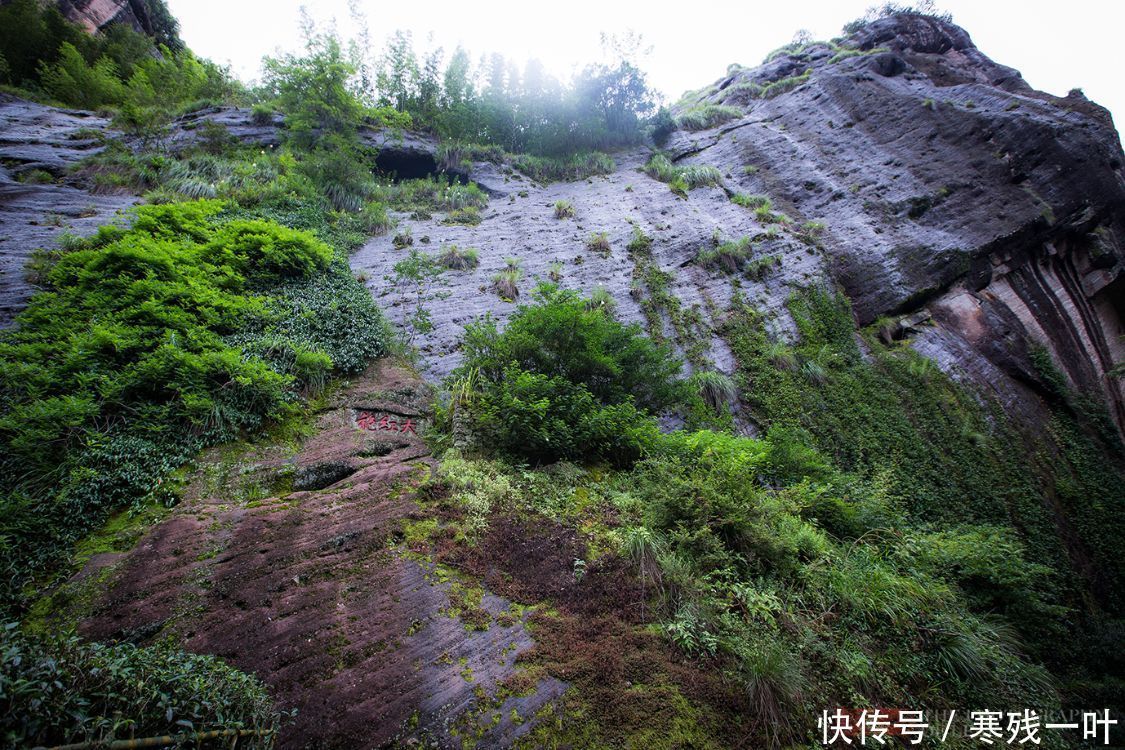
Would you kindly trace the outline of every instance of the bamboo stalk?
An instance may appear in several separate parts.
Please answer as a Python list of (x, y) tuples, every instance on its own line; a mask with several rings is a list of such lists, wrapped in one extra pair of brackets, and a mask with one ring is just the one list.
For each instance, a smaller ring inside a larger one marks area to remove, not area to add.
[(125, 740), (116, 740), (106, 744), (96, 741), (69, 744), (47, 748), (40, 746), (32, 750), (138, 750), (142, 748), (154, 748), (163, 747), (185, 741), (193, 741), (197, 742), (224, 737), (234, 737), (236, 741), (238, 737), (251, 736), (264, 736), (272, 734), (275, 730), (269, 729), (252, 730), (248, 729), (230, 729), (226, 730), (216, 730), (186, 735), (167, 735), (154, 737)]

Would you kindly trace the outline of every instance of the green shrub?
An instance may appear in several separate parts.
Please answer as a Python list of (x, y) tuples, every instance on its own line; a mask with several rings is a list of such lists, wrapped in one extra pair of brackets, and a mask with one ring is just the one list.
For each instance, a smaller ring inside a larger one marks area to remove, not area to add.
[(89, 65), (73, 44), (64, 43), (59, 51), (59, 58), (56, 63), (42, 66), (39, 75), (42, 86), (53, 98), (73, 106), (95, 109), (104, 105), (121, 103), (125, 100), (127, 89), (119, 77), (116, 63), (104, 56), (94, 66)]
[(249, 730), (237, 743), (243, 748), (273, 748), (280, 721), (264, 686), (255, 678), (236, 670), (214, 657), (187, 653), (162, 645), (142, 649), (127, 643), (110, 645), (85, 642), (73, 636), (29, 637), (8, 624), (0, 634), (0, 728), (5, 747), (51, 746), (86, 742), (101, 745), (114, 741), (168, 735), (188, 735), (218, 730)]
[(366, 121), (389, 127), (407, 127), (410, 123), (410, 116), (388, 107), (374, 109), (364, 105), (364, 96), (356, 75), (360, 64), (357, 50), (346, 50), (335, 35), (310, 33), (306, 38), (304, 56), (289, 54), (263, 60), (263, 88), (285, 115), (288, 137), (298, 146), (311, 149), (325, 138), (331, 138), (353, 147), (357, 145), (357, 130)]
[(29, 577), (43, 571), (69, 543), (122, 504), (137, 502), (157, 491), (160, 479), (205, 444), (251, 430), (290, 413), (300, 390), (322, 386), (329, 368), (353, 372), (382, 351), (387, 331), (370, 297), (326, 244), (310, 234), (258, 219), (220, 217), (223, 204), (215, 201), (137, 207), (131, 228), (104, 227), (88, 240), (77, 242), (42, 269), (45, 291), (33, 296), (15, 328), (0, 334), (0, 394), (7, 408), (0, 418), (0, 496), (5, 510), (0, 527), (0, 562), (8, 573), (8, 586), (0, 590), (5, 607), (12, 606)]
[(674, 380), (682, 364), (667, 347), (657, 345), (643, 335), (637, 325), (623, 325), (600, 309), (591, 309), (575, 294), (546, 286), (537, 291), (536, 304), (520, 306), (501, 333), (494, 321), (488, 318), (467, 326), (462, 348), (465, 358), (464, 367), (479, 369), (482, 377), (491, 380), (499, 379), (504, 368), (511, 362), (532, 373), (563, 377), (588, 389), (600, 401), (614, 405), (632, 398), (640, 407), (656, 411), (674, 404), (680, 396), (679, 384)]
[(676, 128), (676, 122), (670, 111), (665, 107), (661, 107), (648, 123), (648, 132), (654, 143), (658, 146), (663, 146)]
[(487, 446), (501, 454), (539, 463), (578, 459), (607, 461), (616, 465), (626, 465), (638, 459), (654, 442), (658, 433), (655, 421), (636, 408), (630, 400), (608, 405), (602, 403), (583, 385), (562, 377), (530, 372), (511, 362), (477, 396), (472, 409), (474, 429)]
[(386, 233), (394, 227), (394, 221), (388, 216), (385, 205), (375, 202), (368, 202), (359, 212), (358, 217), (362, 230), (368, 234), (374, 235)]
[(554, 208), (554, 215), (556, 219), (560, 219), (573, 218), (575, 215), (575, 209), (573, 204), (569, 201), (563, 200), (555, 201)]
[(274, 282), (289, 277), (307, 277), (325, 268), (332, 258), (332, 250), (325, 244), (307, 233), (289, 229), (267, 221), (257, 220), (234, 220), (222, 226), (202, 249), (202, 260), (214, 264), (223, 273), (233, 272), (241, 277), (258, 282)]
[(366, 160), (359, 148), (350, 144), (346, 138), (325, 135), (318, 140), (318, 147), (304, 155), (299, 163), (300, 170), (322, 193), (336, 209), (350, 211), (359, 211), (373, 192), (373, 175), (364, 165)]

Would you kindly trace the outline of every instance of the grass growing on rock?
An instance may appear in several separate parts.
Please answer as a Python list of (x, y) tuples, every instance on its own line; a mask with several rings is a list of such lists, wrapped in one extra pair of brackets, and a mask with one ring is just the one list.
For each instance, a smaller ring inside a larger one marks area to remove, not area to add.
[[(1083, 640), (1060, 659), (1055, 653), (1058, 635), (1073, 626), (1075, 584), (1057, 585), (1069, 564), (1033, 479), (1042, 470), (1014, 454), (1020, 441), (994, 413), (908, 349), (866, 341), (869, 357), (861, 357), (847, 300), (831, 291), (814, 288), (795, 293), (788, 303), (800, 336), (792, 346), (770, 339), (758, 314), (736, 295), (725, 329), (740, 365), (733, 379), (707, 370), (686, 382), (704, 407), (719, 415), (737, 398), (750, 406), (765, 431), (757, 440), (709, 430), (656, 435), (643, 453), (609, 466), (584, 454), (545, 464), (495, 450), (494, 438), (446, 454), (434, 478), (442, 520), (430, 537), (439, 558), (483, 579), (489, 587), (527, 606), (553, 603), (529, 618), (540, 645), (522, 663), (572, 684), (559, 706), (539, 718), (528, 743), (565, 742), (585, 747), (615, 747), (639, 737), (676, 737), (697, 747), (727, 747), (749, 739), (760, 747), (814, 742), (816, 713), (825, 706), (916, 702), (924, 694), (927, 707), (996, 703), (1059, 707), (1061, 696), (1112, 696), (1109, 674), (1097, 683), (1068, 683), (1069, 661), (1107, 632), (1095, 617), (1079, 627)], [(1096, 449), (1060, 416), (1053, 429), (1075, 479), (1089, 494), (1085, 503), (1068, 487), (1067, 505), (1079, 520), (1099, 514), (1108, 527), (1088, 537), (1100, 555), (1112, 549), (1116, 522), (1105, 519), (1121, 481), (1088, 471)], [(517, 454), (554, 415), (568, 426), (577, 423), (545, 397), (537, 419), (506, 423)], [(502, 335), (529, 348), (556, 339), (518, 328)], [(473, 396), (457, 401), (463, 417), (497, 412)], [(482, 340), (489, 359), (506, 360), (493, 331)], [(552, 356), (553, 372), (573, 373), (565, 357)], [(504, 371), (495, 382), (514, 382), (517, 373)], [(661, 730), (648, 736), (655, 715)]]
[(436, 261), (440, 265), (453, 270), (464, 271), (473, 270), (479, 266), (478, 251), (474, 248), (459, 249), (457, 245), (451, 245), (443, 248)]
[(589, 251), (598, 253), (604, 256), (610, 256), (612, 249), (607, 233), (603, 232), (591, 233), (586, 242), (586, 247)]
[[(529, 607), (550, 598), (554, 609), (537, 611), (529, 620), (540, 644), (522, 663), (573, 684), (557, 711), (541, 717), (533, 738), (571, 741), (585, 747), (612, 747), (645, 734), (652, 722), (700, 747), (727, 747), (748, 736), (765, 746), (812, 741), (817, 706), (849, 703), (878, 690), (879, 700), (908, 701), (920, 687), (943, 705), (994, 698), (1058, 706), (1048, 674), (1024, 657), (1016, 639), (992, 617), (963, 571), (1001, 565), (1012, 591), (1019, 590), (1040, 607), (1039, 568), (1024, 562), (1025, 549), (1011, 533), (995, 526), (964, 524), (939, 532), (911, 524), (882, 485), (840, 472), (798, 432), (778, 429), (758, 441), (709, 431), (662, 435), (640, 459), (610, 470), (596, 463), (556, 463), (537, 469), (449, 452), (435, 476), (441, 524), (431, 535), (437, 558), (482, 578), (488, 587)], [(706, 377), (695, 382), (714, 408), (734, 397), (730, 378)], [(825, 520), (835, 508), (850, 507), (853, 525), (843, 537)], [(582, 576), (574, 575), (574, 560), (584, 561)]]
[(711, 104), (700, 104), (688, 108), (675, 118), (677, 127), (690, 131), (698, 131), (712, 128), (743, 116), (742, 110), (736, 107)]
[(663, 154), (658, 153), (653, 155), (644, 167), (644, 171), (650, 176), (662, 182), (668, 183), (673, 192), (682, 195), (695, 188), (703, 186), (720, 186), (722, 182), (722, 175), (718, 169), (709, 165), (675, 165)]
[[(837, 466), (879, 486), (907, 524), (952, 532), (966, 524), (993, 528), (1024, 548), (1018, 583), (1011, 590), (965, 581), (960, 585), (976, 611), (993, 611), (1017, 632), (1031, 658), (1050, 667), (1064, 682), (1079, 662), (1090, 668), (1084, 649), (1097, 649), (1108, 622), (1085, 611), (1082, 591), (1097, 585), (1110, 612), (1120, 607), (1122, 568), (1110, 551), (1120, 527), (1109, 507), (1119, 507), (1125, 483), (1118, 471), (1091, 472), (1092, 458), (1113, 450), (1100, 439), (1073, 426), (1082, 420), (1064, 406), (1055, 409), (1051, 433), (1037, 437), (1032, 448), (994, 405), (980, 403), (911, 350), (877, 343), (873, 334), (864, 339), (873, 359), (866, 363), (860, 355), (847, 301), (830, 291), (811, 289), (795, 294), (789, 305), (801, 335), (794, 348), (769, 339), (758, 313), (738, 302), (727, 329), (739, 366), (740, 385), (759, 420), (770, 429), (797, 430)], [(1053, 504), (1062, 502), (1071, 523), (1083, 525), (1082, 553), (1098, 560), (1100, 584), (1090, 580), (1073, 567), (1072, 554), (1054, 522)], [(835, 536), (851, 537), (854, 507), (839, 505), (816, 512), (824, 528)], [(1093, 668), (1089, 682), (1075, 689), (1101, 695), (1110, 688), (1105, 667)], [(1053, 645), (1065, 630), (1070, 644), (1061, 654)], [(1044, 463), (1043, 455), (1056, 455), (1055, 463)]]

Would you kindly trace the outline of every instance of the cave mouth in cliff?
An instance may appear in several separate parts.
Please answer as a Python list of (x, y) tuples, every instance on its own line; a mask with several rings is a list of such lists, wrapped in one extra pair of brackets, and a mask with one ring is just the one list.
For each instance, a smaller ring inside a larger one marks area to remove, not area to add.
[(463, 185), (468, 182), (468, 175), (458, 170), (450, 170), (441, 168), (433, 154), (418, 151), (390, 149), (385, 149), (377, 156), (375, 164), (380, 173), (390, 176), (396, 182), (413, 179), (422, 179), (442, 175), (452, 178)]

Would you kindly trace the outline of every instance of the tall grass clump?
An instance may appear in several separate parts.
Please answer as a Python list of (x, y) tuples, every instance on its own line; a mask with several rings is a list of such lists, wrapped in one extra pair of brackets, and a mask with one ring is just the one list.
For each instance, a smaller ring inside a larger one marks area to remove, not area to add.
[(692, 189), (703, 186), (710, 185), (719, 186), (722, 182), (722, 174), (718, 169), (710, 165), (691, 164), (687, 165), (675, 165), (664, 154), (658, 153), (653, 155), (643, 168), (646, 174), (662, 182), (668, 183), (674, 192), (683, 194)]
[(709, 104), (700, 104), (689, 108), (678, 115), (675, 119), (677, 126), (687, 131), (698, 131), (713, 128), (732, 120), (741, 117), (743, 113), (741, 109), (732, 106)]
[(449, 269), (462, 271), (475, 270), (479, 265), (478, 251), (474, 248), (459, 249), (457, 245), (451, 245), (442, 249), (437, 258), (437, 263)]

